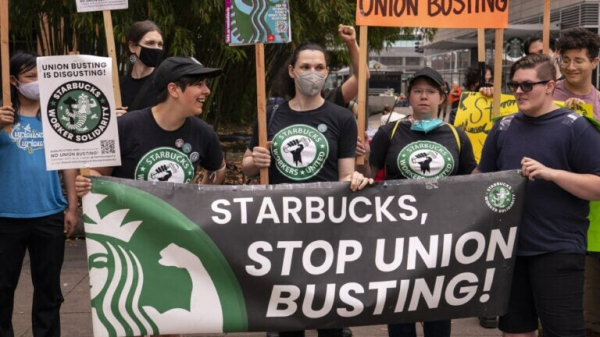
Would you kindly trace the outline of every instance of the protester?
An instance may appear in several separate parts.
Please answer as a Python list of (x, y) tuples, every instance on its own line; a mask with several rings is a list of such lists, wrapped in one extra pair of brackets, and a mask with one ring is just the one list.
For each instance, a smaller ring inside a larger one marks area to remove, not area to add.
[[(443, 80), (441, 75), (433, 69), (427, 67), (420, 70), (413, 76), (408, 85), (408, 93), (409, 103), (413, 110), (413, 114), (406, 118), (382, 126), (374, 136), (371, 146), (369, 175), (373, 177), (381, 170), (385, 169), (385, 180), (402, 179), (440, 178), (455, 175), (463, 175), (470, 174), (476, 166), (472, 146), (465, 132), (436, 118), (439, 107), (443, 105), (447, 97), (443, 89)], [(426, 337), (439, 337), (450, 336), (451, 328), (451, 320), (424, 322), (424, 333)], [(389, 324), (389, 337), (407, 337), (416, 336), (415, 323), (405, 323), (403, 324)], [(408, 147), (419, 148), (420, 143), (435, 143), (435, 147), (427, 145), (427, 150), (415, 151), (409, 156), (402, 156)]]
[(506, 336), (535, 336), (539, 318), (545, 336), (585, 336), (583, 314), (583, 275), (586, 247), (586, 235), (588, 224), (589, 200), (600, 200), (600, 157), (596, 154), (600, 146), (600, 134), (591, 123), (581, 116), (569, 110), (560, 108), (553, 103), (556, 73), (551, 59), (548, 55), (532, 54), (512, 64), (508, 88), (514, 92), (519, 110), (517, 114), (506, 117), (495, 123), (486, 140), (477, 172), (490, 172), (521, 169), (524, 176), (529, 178), (524, 208), (520, 224), (514, 275), (507, 314), (500, 318), (499, 327)]
[[(202, 165), (207, 171), (202, 180), (202, 184), (220, 184), (224, 179), (225, 164), (218, 137), (210, 125), (195, 117), (202, 113), (205, 99), (210, 93), (206, 80), (221, 74), (221, 69), (207, 68), (193, 58), (183, 57), (169, 57), (157, 69), (153, 83), (155, 90), (159, 92), (158, 104), (152, 107), (128, 113), (119, 119), (118, 127), (122, 166), (118, 167), (107, 167), (91, 169), (93, 175), (111, 175), (115, 177), (140, 180), (187, 183), (192, 180), (198, 167)], [(79, 196), (86, 194), (91, 186), (90, 179), (78, 175), (76, 187)]]
[[(0, 196), (3, 201), (0, 205), (0, 336), (14, 336), (12, 318), (15, 294), (25, 254), (28, 250), (33, 285), (32, 332), (33, 336), (60, 336), (60, 308), (63, 301), (60, 278), (65, 248), (65, 236), (72, 235), (78, 223), (77, 197), (75, 193), (75, 170), (64, 170), (63, 177), (67, 194), (67, 201), (63, 196), (57, 171), (47, 171), (46, 167), (40, 110), (38, 78), (36, 62), (37, 55), (26, 52), (17, 52), (10, 59), (10, 85), (12, 106), (6, 104), (0, 108), (0, 175), (3, 181)], [(12, 130), (8, 132), (2, 128), (12, 125)]]
[(128, 111), (133, 111), (156, 105), (157, 101), (158, 92), (152, 84), (153, 72), (158, 65), (163, 55), (163, 37), (160, 28), (152, 21), (147, 20), (135, 22), (131, 27), (128, 34), (128, 47), (130, 52), (129, 61), (131, 65), (129, 74), (120, 78), (120, 84), (122, 104), (123, 108), (116, 111), (119, 116)]
[[(541, 33), (536, 33), (528, 38), (524, 43), (525, 55), (534, 54), (534, 53), (541, 54), (543, 53), (543, 37)], [(554, 36), (550, 35), (549, 44), (549, 51), (548, 55), (552, 58), (554, 64), (557, 72), (557, 79), (561, 78), (561, 73), (558, 62), (558, 54), (556, 46), (557, 44), (557, 40)]]
[[(563, 80), (559, 80), (554, 95), (554, 100), (565, 101), (567, 106), (574, 109), (578, 105), (583, 103), (592, 104), (594, 118), (600, 122), (600, 96), (592, 83), (593, 69), (597, 68), (600, 45), (600, 39), (597, 34), (582, 28), (576, 28), (565, 31), (558, 44), (561, 57), (561, 72), (565, 75)], [(584, 309), (586, 328), (590, 331), (588, 335), (595, 334), (600, 335), (600, 293), (598, 286), (600, 279), (600, 244), (600, 219), (598, 214), (590, 214), (590, 227), (588, 233), (588, 254), (586, 258), (584, 282)]]
[[(288, 73), (280, 79), (280, 90), (285, 97), (291, 97), (290, 100), (269, 111), (267, 133), (269, 141), (268, 148), (258, 146), (258, 136), (256, 127), (250, 144), (243, 157), (243, 170), (245, 175), (252, 176), (257, 175), (261, 168), (269, 168), (269, 180), (270, 184), (319, 182), (330, 181), (350, 181), (351, 190), (361, 189), (373, 181), (354, 171), (357, 130), (356, 123), (351, 112), (324, 99), (320, 94), (328, 73), (326, 53), (321, 46), (311, 43), (303, 43), (296, 48), (288, 64)], [(319, 329), (319, 336), (341, 336), (341, 329)], [(279, 337), (304, 336), (304, 330), (293, 332), (280, 332)]]
[(461, 97), (462, 91), (458, 82), (457, 81), (453, 81), (449, 96), (449, 101), (452, 109), (457, 109)]

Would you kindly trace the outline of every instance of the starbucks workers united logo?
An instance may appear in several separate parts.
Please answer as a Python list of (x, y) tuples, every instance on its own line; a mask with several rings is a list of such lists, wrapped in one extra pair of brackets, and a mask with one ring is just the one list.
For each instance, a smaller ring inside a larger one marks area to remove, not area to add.
[(140, 160), (135, 170), (135, 179), (149, 181), (164, 181), (182, 183), (188, 183), (194, 178), (194, 167), (190, 159), (187, 155), (176, 149), (169, 147), (161, 147), (152, 150), (145, 154)]
[(493, 211), (498, 213), (502, 213), (506, 212), (511, 209), (515, 202), (515, 195), (513, 190), (511, 186), (505, 183), (501, 182), (497, 182), (488, 187), (486, 191), (485, 200), (488, 207)]
[(329, 154), (329, 145), (324, 135), (312, 126), (297, 124), (285, 128), (281, 130), (274, 136), (273, 141), (272, 153), (276, 167), (280, 173), (292, 180), (306, 180), (316, 175), (322, 168)]
[(109, 104), (107, 99), (103, 92), (93, 84), (83, 81), (74, 81), (63, 84), (52, 93), (47, 108), (49, 121), (52, 128), (56, 133), (65, 139), (78, 143), (84, 143), (92, 141), (96, 139), (104, 133), (108, 126), (111, 117)]
[(455, 166), (454, 158), (448, 149), (439, 143), (428, 141), (418, 141), (409, 144), (402, 149), (399, 154), (397, 160), (397, 164), (400, 171), (406, 178), (411, 179), (434, 178), (438, 178), (450, 176)]

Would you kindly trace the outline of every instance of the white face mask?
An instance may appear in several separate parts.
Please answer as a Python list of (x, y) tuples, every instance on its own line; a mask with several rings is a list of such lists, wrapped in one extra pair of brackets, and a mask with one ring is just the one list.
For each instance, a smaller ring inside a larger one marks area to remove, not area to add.
[(32, 100), (36, 101), (40, 99), (39, 88), (39, 83), (38, 81), (26, 83), (22, 83), (17, 80), (18, 85), (17, 88), (22, 95), (31, 100)]
[(307, 71), (300, 74), (294, 72), (296, 76), (295, 81), (297, 87), (303, 95), (311, 97), (316, 95), (320, 93), (324, 85), (326, 75), (322, 73), (315, 71)]

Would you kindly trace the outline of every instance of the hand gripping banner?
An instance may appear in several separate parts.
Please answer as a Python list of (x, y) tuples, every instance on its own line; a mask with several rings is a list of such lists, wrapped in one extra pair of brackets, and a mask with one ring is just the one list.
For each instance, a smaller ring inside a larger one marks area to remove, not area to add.
[(93, 178), (93, 191), (84, 197), (84, 217), (89, 265), (94, 336), (127, 336), (154, 334), (293, 330), (434, 320), (478, 316), (493, 316), (505, 313), (512, 278), (517, 232), (527, 181), (516, 171), (503, 172), (429, 180), (387, 181), (352, 194), (347, 183), (328, 183), (258, 186), (204, 186), (147, 182), (107, 178)]

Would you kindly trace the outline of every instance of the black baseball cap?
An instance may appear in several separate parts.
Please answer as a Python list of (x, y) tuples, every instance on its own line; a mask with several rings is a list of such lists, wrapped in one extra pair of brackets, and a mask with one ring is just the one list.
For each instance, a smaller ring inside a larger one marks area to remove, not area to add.
[(416, 79), (423, 77), (429, 78), (441, 88), (444, 84), (444, 81), (441, 75), (435, 70), (429, 67), (425, 67), (416, 72), (410, 80), (409, 83), (409, 87), (411, 87)]
[(207, 68), (201, 63), (193, 57), (182, 57), (176, 56), (174, 57), (170, 57), (163, 61), (155, 71), (154, 74), (153, 83), (156, 90), (160, 93), (165, 89), (169, 83), (174, 82), (185, 76), (197, 76), (207, 78), (215, 77), (221, 74), (222, 70), (218, 68)]

